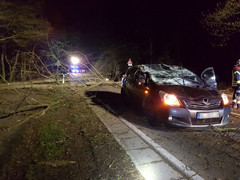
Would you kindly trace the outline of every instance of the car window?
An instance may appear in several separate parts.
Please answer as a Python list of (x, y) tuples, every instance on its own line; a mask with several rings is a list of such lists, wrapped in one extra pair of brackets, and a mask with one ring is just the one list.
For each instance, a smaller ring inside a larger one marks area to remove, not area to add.
[(138, 70), (134, 73), (134, 78), (137, 79), (146, 79), (146, 75), (147, 74), (143, 73), (140, 69)]
[(134, 78), (134, 75), (137, 69), (136, 67), (131, 67), (133, 68), (129, 68), (126, 74), (127, 74), (127, 77)]
[(206, 71), (203, 75), (204, 79), (208, 79), (214, 77), (216, 75), (212, 72), (214, 71)]

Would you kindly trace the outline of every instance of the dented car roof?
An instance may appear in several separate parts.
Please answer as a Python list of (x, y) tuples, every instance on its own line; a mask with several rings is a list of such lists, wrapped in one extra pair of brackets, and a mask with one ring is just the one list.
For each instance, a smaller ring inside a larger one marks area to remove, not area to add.
[(161, 84), (166, 85), (166, 84), (173, 85), (181, 85), (195, 87), (195, 86), (204, 85), (204, 82), (195, 74), (189, 70), (185, 68), (178, 66), (174, 65), (158, 64), (143, 64), (145, 65), (140, 65), (141, 69), (143, 72), (147, 72), (149, 73), (152, 80), (154, 82), (161, 85)]

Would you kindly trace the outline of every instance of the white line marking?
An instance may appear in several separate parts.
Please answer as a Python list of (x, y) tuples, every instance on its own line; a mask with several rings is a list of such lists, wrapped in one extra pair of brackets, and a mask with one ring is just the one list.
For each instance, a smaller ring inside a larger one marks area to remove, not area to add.
[(123, 117), (119, 116), (118, 118), (125, 124), (130, 128), (138, 135), (147, 143), (151, 146), (152, 146), (154, 150), (158, 152), (160, 154), (176, 168), (181, 172), (188, 178), (194, 180), (203, 180), (203, 178), (197, 174), (197, 173), (193, 171), (188, 167), (180, 161), (173, 156), (173, 155), (166, 151), (166, 150), (156, 143), (150, 138), (148, 136), (138, 129), (133, 125), (125, 119)]

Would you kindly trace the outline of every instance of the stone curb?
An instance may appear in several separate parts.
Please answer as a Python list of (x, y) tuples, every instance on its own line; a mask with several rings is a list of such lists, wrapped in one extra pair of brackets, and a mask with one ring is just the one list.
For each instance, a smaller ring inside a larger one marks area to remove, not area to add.
[[(111, 133), (122, 147), (126, 150), (126, 152), (131, 158), (136, 167), (145, 179), (181, 179), (203, 180), (203, 178), (189, 168), (160, 146), (129, 122), (125, 119), (121, 117), (117, 117), (113, 115), (115, 113), (109, 107), (107, 112), (107, 110), (99, 106), (94, 105), (88, 101), (92, 101), (90, 99), (87, 101), (89, 105)], [(108, 113), (109, 117), (106, 116)], [(109, 111), (113, 113), (109, 113)]]

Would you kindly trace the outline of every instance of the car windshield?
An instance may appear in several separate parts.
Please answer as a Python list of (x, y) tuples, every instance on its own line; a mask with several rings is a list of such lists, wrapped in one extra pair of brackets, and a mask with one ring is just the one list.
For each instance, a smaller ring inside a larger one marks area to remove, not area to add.
[(181, 85), (193, 87), (200, 86), (204, 86), (204, 83), (197, 75), (185, 68), (183, 68), (178, 66), (159, 64), (152, 64), (150, 65), (143, 65), (143, 70), (150, 73), (152, 81), (160, 85), (167, 85), (165, 84), (172, 85)]

